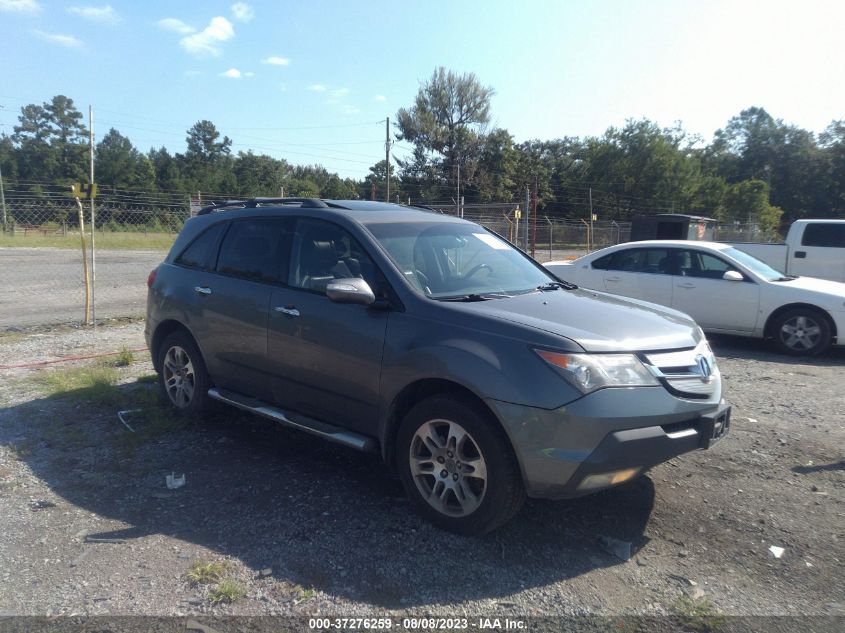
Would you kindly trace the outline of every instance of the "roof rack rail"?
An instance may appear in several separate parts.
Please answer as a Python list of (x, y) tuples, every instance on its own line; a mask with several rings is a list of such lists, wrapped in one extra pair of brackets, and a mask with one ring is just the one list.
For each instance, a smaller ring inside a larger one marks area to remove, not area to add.
[(296, 204), (301, 208), (329, 208), (329, 205), (322, 200), (315, 198), (293, 197), (280, 198), (278, 197), (256, 197), (243, 200), (229, 200), (224, 202), (212, 204), (201, 209), (196, 215), (205, 215), (214, 212), (234, 207), (245, 208), (255, 208), (260, 205), (269, 204), (279, 204), (283, 205), (292, 204)]

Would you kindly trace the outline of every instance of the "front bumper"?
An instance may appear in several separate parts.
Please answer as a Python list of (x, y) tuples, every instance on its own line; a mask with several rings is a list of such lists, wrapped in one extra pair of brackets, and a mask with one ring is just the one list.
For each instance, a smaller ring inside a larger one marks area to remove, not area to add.
[(507, 431), (519, 461), (528, 496), (557, 499), (581, 496), (613, 485), (613, 477), (602, 483), (605, 474), (621, 473), (617, 483), (631, 475), (635, 476), (678, 455), (698, 449), (705, 449), (727, 433), (730, 425), (730, 406), (714, 401), (681, 400), (660, 388), (620, 388), (600, 390), (558, 409), (548, 410), (488, 400)]

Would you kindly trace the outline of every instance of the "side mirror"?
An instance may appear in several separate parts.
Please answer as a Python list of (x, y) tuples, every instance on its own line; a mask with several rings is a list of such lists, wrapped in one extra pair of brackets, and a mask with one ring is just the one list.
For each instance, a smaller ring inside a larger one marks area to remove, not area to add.
[(744, 276), (737, 271), (733, 270), (729, 270), (724, 273), (722, 279), (729, 281), (739, 282), (744, 281)]
[(326, 288), (326, 293), (329, 299), (337, 303), (356, 304), (369, 306), (375, 302), (375, 296), (369, 285), (364, 279), (358, 278), (345, 278), (334, 280), (329, 282)]

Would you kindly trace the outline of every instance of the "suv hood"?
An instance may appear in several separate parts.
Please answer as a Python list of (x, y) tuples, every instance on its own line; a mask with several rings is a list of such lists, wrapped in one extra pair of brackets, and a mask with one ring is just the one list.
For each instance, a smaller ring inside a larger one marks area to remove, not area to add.
[(690, 317), (680, 312), (650, 303), (582, 289), (574, 290), (538, 291), (516, 296), (471, 303), (455, 304), (474, 312), (527, 326), (573, 340), (588, 352), (616, 352), (665, 350), (695, 347), (702, 337), (699, 328)]

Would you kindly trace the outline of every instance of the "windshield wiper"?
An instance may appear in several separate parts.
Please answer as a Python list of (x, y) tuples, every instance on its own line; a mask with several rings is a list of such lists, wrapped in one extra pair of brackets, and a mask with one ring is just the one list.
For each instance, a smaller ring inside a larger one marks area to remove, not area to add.
[(569, 282), (559, 281), (555, 281), (553, 282), (549, 282), (536, 287), (536, 290), (545, 291), (560, 289), (571, 290), (577, 289), (578, 286)]
[(507, 298), (511, 296), (511, 295), (499, 293), (485, 293), (483, 294), (473, 293), (467, 294), (435, 298), (440, 301), (461, 302), (473, 302), (484, 301), (492, 299)]
[(797, 279), (800, 276), (796, 275), (785, 275), (773, 280), (780, 282), (785, 281), (789, 281)]

